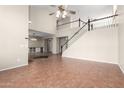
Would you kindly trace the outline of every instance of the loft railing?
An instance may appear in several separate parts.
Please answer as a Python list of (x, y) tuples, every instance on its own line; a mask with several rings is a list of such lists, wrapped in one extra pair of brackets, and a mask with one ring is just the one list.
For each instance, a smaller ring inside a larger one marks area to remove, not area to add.
[[(79, 34), (84, 27), (86, 27), (87, 24), (88, 30), (88, 31), (92, 30), (92, 23), (95, 22), (106, 19), (118, 16), (118, 14), (116, 14), (114, 15), (105, 17), (91, 20), (89, 18), (87, 22), (82, 21), (84, 25), (80, 28), (79, 28), (79, 30), (70, 37), (61, 47), (61, 54), (62, 54), (64, 50), (68, 48), (68, 43), (72, 41), (71, 40)], [(79, 27), (80, 27), (80, 24), (81, 20), (79, 20), (81, 19), (70, 22), (59, 25), (57, 26), (60, 26), (72, 23), (79, 21)]]
[(80, 18), (78, 19), (73, 21), (67, 22), (60, 24), (58, 24), (60, 22), (57, 22), (57, 28), (58, 27), (69, 24), (78, 22), (78, 26), (80, 27), (82, 22), (82, 24), (86, 23), (86, 22), (80, 19)]

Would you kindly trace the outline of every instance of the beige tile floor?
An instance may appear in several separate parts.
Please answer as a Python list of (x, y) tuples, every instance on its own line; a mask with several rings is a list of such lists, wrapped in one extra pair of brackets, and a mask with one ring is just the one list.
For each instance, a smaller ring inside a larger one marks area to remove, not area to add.
[(68, 88), (84, 88), (88, 87), (92, 88), (96, 87), (100, 88), (101, 87), (106, 88), (111, 87), (109, 88), (122, 87), (123, 89), (124, 85), (124, 73), (123, 75), (120, 69), (117, 65), (113, 64), (102, 63), (89, 61), (73, 59), (69, 58), (62, 58), (59, 56), (52, 56), (48, 58), (35, 59), (32, 63), (31, 61), (28, 66), (26, 66), (10, 70), (0, 72), (0, 87), (22, 87), (22, 88), (33, 87), (40, 88), (47, 87), (54, 88), (52, 87), (59, 88), (57, 87)]

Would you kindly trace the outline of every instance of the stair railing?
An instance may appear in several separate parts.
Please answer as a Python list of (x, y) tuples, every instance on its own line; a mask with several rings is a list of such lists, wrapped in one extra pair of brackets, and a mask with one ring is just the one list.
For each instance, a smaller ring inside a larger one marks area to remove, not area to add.
[(77, 26), (81, 27), (81, 22), (82, 24), (86, 23), (86, 22), (82, 20), (79, 18), (79, 19), (72, 21), (60, 24), (59, 23), (58, 25), (59, 21), (57, 21), (57, 27), (58, 27), (69, 24), (78, 22), (79, 25)]
[[(83, 22), (84, 25), (80, 28), (79, 29), (79, 30), (72, 35), (61, 47), (61, 54), (62, 54), (64, 50), (64, 46), (65, 46), (79, 33), (87, 24), (88, 30), (88, 31), (92, 30), (92, 28), (91, 23), (102, 20), (114, 17), (118, 16), (118, 14), (116, 14), (114, 15), (105, 17), (91, 20), (89, 18), (87, 22), (85, 22), (79, 19), (80, 20), (77, 20), (70, 22), (59, 25), (58, 26), (64, 25), (72, 23), (79, 21), (79, 28), (80, 26), (80, 22)], [(67, 46), (66, 49), (68, 48)]]
[(68, 39), (61, 47), (61, 55), (63, 51), (63, 47), (67, 44), (69, 43), (67, 42), (69, 42), (81, 31), (88, 23), (87, 21), (81, 28)]

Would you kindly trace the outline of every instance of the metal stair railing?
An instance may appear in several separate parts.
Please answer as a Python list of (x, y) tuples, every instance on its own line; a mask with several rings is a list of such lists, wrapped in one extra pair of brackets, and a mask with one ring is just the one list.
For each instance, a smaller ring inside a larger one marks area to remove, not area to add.
[(81, 31), (87, 24), (88, 30), (88, 31), (92, 30), (91, 23), (95, 22), (106, 19), (111, 18), (118, 16), (118, 14), (114, 14), (116, 15), (113, 15), (101, 18), (90, 20), (89, 18), (87, 22), (82, 21), (81, 19), (70, 22), (59, 25), (58, 26), (64, 25), (72, 23), (79, 21), (79, 28), (80, 26), (80, 22), (83, 22), (84, 25), (80, 28), (79, 29), (79, 30), (72, 35), (61, 47), (61, 54), (62, 54), (64, 50), (64, 46), (66, 50), (68, 47), (69, 46), (67, 46), (70, 41), (75, 37), (76, 37), (79, 32), (81, 32)]

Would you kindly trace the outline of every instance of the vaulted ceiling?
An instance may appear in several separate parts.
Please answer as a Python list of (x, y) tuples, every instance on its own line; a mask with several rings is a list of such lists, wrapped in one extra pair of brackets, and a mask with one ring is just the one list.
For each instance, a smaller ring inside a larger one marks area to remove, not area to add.
[(70, 4), (69, 9), (72, 9), (77, 11), (77, 15), (80, 15), (78, 16), (84, 19), (88, 17), (91, 18), (101, 17), (104, 16), (111, 15), (113, 11), (113, 6), (111, 5), (71, 5)]
[[(77, 14), (76, 16), (78, 16), (83, 19), (87, 19), (88, 17), (93, 18), (100, 17), (104, 16), (111, 15), (113, 11), (113, 6), (111, 5), (68, 5), (68, 9), (75, 10)], [(57, 11), (57, 7), (52, 7), (49, 5), (36, 5), (32, 7), (38, 7), (43, 9), (47, 9), (51, 12)]]
[[(71, 15), (72, 19), (76, 17), (76, 18), (80, 18), (85, 21), (89, 18), (94, 18), (92, 19), (102, 17), (110, 15), (112, 15), (113, 11), (113, 6), (111, 5), (68, 5), (68, 9), (73, 10), (77, 11), (76, 12), (76, 15)], [(44, 9), (45, 11), (45, 9), (49, 11), (49, 13), (57, 11), (57, 7), (53, 7), (49, 5), (33, 5), (30, 7), (36, 8), (40, 10), (40, 9)], [(33, 36), (35, 32), (35, 36), (42, 36), (40, 37), (47, 36), (51, 36), (51, 35), (46, 33), (34, 31), (32, 31), (34, 30), (30, 31), (29, 35), (32, 36)], [(54, 15), (53, 15), (51, 16), (56, 16)]]

